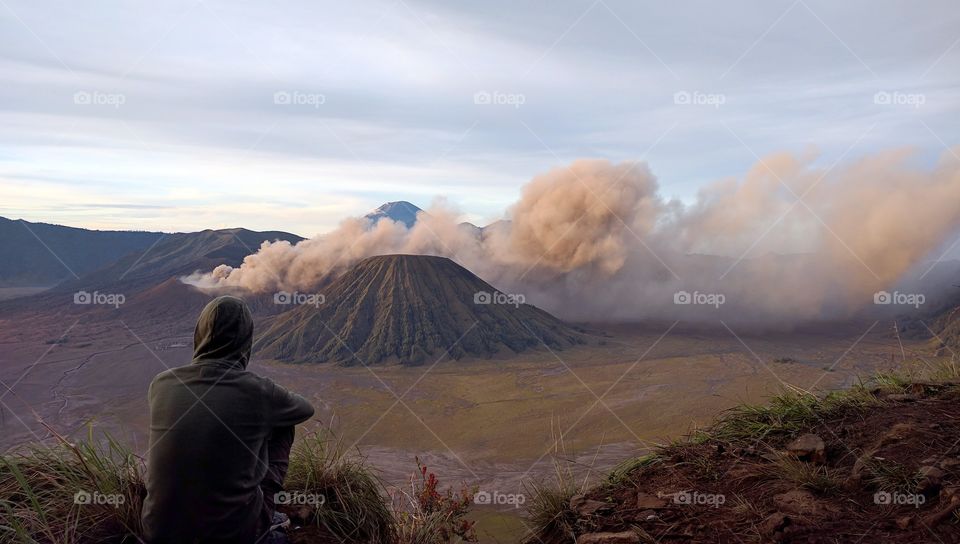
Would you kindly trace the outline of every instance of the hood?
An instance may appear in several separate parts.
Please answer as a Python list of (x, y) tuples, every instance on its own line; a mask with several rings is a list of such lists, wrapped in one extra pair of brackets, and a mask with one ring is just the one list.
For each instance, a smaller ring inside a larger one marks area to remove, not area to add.
[(230, 296), (222, 296), (214, 299), (202, 310), (195, 329), (193, 363), (218, 362), (241, 369), (246, 368), (251, 355), (253, 339), (253, 320), (251, 312), (243, 300)]

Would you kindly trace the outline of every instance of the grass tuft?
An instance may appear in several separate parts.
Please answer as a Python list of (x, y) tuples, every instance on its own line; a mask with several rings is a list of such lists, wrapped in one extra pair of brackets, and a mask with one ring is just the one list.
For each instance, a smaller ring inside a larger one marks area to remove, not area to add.
[(919, 472), (892, 461), (874, 458), (864, 462), (867, 475), (865, 481), (871, 486), (881, 491), (904, 493), (914, 493), (922, 478)]
[[(92, 432), (87, 440), (71, 444), (62, 438), (56, 446), (37, 445), (16, 453), (0, 455), (0, 543), (43, 544), (131, 544), (144, 542), (140, 518), (145, 493), (143, 460), (108, 435), (102, 444), (93, 439)], [(285, 486), (287, 492), (324, 497), (323, 504), (309, 511), (313, 524), (336, 541), (345, 544), (446, 544), (471, 531), (472, 523), (463, 518), (472, 495), (457, 496), (457, 511), (446, 510), (443, 515), (429, 516), (416, 525), (412, 539), (404, 539), (396, 521), (407, 514), (392, 508), (381, 481), (359, 453), (348, 455), (339, 439), (327, 431), (308, 435), (294, 444)], [(425, 498), (441, 497), (433, 486)]]
[(308, 435), (294, 445), (285, 485), (286, 491), (323, 496), (325, 501), (321, 507), (314, 509), (314, 522), (342, 542), (361, 542), (373, 544), (389, 543), (393, 522), (392, 514), (382, 493), (383, 487), (377, 475), (367, 466), (366, 461), (359, 453), (345, 452), (342, 441), (326, 430)]
[(616, 486), (626, 482), (634, 478), (643, 470), (662, 461), (661, 457), (655, 453), (628, 459), (615, 466), (608, 474), (606, 480), (606, 484)]
[(35, 446), (20, 452), (0, 457), (0, 542), (19, 542), (24, 543), (45, 542), (71, 544), (85, 542), (123, 543), (136, 541), (142, 536), (140, 513), (145, 492), (143, 461), (108, 435), (104, 444), (96, 444), (91, 440), (74, 444), (63, 441), (55, 446)]
[(842, 482), (832, 476), (827, 467), (803, 461), (789, 455), (780, 455), (772, 464), (764, 466), (763, 470), (770, 477), (790, 482), (798, 486), (822, 495), (829, 495), (839, 490), (842, 486)]

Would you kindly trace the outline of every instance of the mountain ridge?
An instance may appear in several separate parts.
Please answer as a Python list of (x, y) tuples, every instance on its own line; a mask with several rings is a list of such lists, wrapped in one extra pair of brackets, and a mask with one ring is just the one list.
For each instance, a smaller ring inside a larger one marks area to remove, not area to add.
[(378, 363), (383, 361), (416, 364), (448, 355), (455, 359), (470, 356), (490, 358), (498, 354), (517, 353), (544, 344), (553, 349), (561, 350), (583, 342), (582, 334), (541, 309), (522, 303), (504, 304), (497, 290), (449, 258), (419, 255), (383, 255), (365, 259), (328, 285), (322, 302), (312, 305), (306, 304), (269, 319), (255, 346), (257, 353), (287, 362), (332, 362), (345, 365)]

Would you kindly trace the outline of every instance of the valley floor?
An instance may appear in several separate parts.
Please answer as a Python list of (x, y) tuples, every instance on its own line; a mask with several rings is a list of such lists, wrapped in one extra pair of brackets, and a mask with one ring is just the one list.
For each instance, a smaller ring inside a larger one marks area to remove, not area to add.
[[(595, 477), (624, 459), (639, 455), (711, 421), (721, 411), (744, 402), (759, 402), (786, 387), (820, 391), (847, 387), (879, 370), (900, 366), (903, 357), (930, 356), (926, 342), (904, 340), (903, 346), (893, 334), (892, 323), (863, 322), (825, 329), (771, 334), (749, 334), (735, 330), (697, 331), (666, 323), (629, 326), (590, 326), (605, 333), (587, 345), (556, 353), (544, 349), (507, 360), (431, 360), (419, 367), (380, 366), (343, 368), (321, 365), (292, 365), (255, 360), (252, 368), (307, 396), (319, 409), (312, 426), (331, 425), (380, 469), (387, 484), (404, 486), (415, 469), (417, 456), (448, 483), (464, 482), (494, 496), (525, 496), (528, 482), (549, 477), (556, 457), (575, 460), (584, 477)], [(49, 438), (43, 422), (68, 437), (85, 434), (90, 424), (141, 451), (145, 450), (146, 388), (154, 373), (189, 361), (192, 329), (177, 329), (134, 322), (51, 323), (38, 319), (0, 325), (3, 354), (0, 377), (11, 391), (0, 391), (0, 449)], [(488, 522), (480, 531), (516, 533), (516, 507), (501, 505), (486, 507)]]

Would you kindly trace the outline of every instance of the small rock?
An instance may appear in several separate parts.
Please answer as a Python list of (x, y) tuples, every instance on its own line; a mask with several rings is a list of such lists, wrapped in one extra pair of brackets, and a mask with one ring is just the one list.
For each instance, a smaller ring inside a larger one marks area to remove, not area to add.
[(927, 515), (923, 518), (922, 523), (927, 527), (934, 527), (946, 520), (951, 518), (960, 506), (960, 496), (952, 496), (947, 505), (936, 511)]
[(931, 389), (936, 389), (936, 385), (927, 383), (918, 382), (910, 384), (910, 391), (915, 395), (923, 396), (928, 392), (928, 388)]
[(884, 435), (877, 446), (879, 448), (892, 443), (901, 441), (912, 434), (916, 432), (914, 425), (907, 423), (897, 423)]
[(644, 521), (654, 521), (659, 519), (659, 517), (655, 510), (644, 510), (639, 513), (638, 518)]
[(758, 529), (761, 536), (769, 537), (786, 527), (790, 522), (790, 518), (781, 512), (777, 512), (767, 517), (759, 524)]
[(639, 509), (652, 509), (652, 510), (664, 508), (668, 505), (668, 501), (662, 498), (646, 493), (640, 492), (637, 496), (637, 503), (636, 507)]
[(781, 511), (801, 515), (811, 515), (819, 513), (823, 510), (817, 500), (811, 492), (801, 489), (795, 489), (772, 497), (774, 503)]
[(918, 472), (922, 479), (917, 486), (918, 491), (926, 495), (932, 495), (939, 491), (942, 479), (945, 474), (943, 470), (933, 466), (922, 466)]
[(825, 450), (825, 442), (817, 435), (808, 433), (803, 435), (787, 445), (787, 451), (802, 459), (820, 463), (826, 461)]
[(745, 465), (737, 465), (727, 471), (725, 479), (732, 481), (741, 481), (756, 475), (755, 470)]
[(896, 525), (902, 530), (906, 530), (910, 525), (913, 519), (912, 516), (907, 515), (896, 519)]
[(576, 544), (636, 544), (640, 542), (639, 536), (636, 533), (629, 531), (615, 533), (609, 532), (584, 534), (579, 536), (576, 540)]
[(608, 503), (600, 501), (589, 499), (582, 495), (576, 495), (570, 499), (569, 508), (582, 517), (589, 517), (597, 514), (597, 512), (610, 506)]
[(939, 466), (940, 468), (948, 471), (960, 468), (960, 458), (947, 458), (940, 461)]
[(299, 524), (307, 524), (314, 518), (315, 510), (312, 506), (306, 505), (301, 505), (288, 513), (289, 517), (295, 522)]

